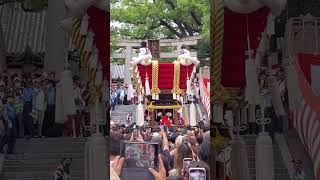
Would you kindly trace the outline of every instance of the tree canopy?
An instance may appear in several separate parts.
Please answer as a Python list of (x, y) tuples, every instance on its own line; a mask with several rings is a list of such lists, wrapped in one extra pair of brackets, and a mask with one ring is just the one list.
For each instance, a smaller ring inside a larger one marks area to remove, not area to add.
[(209, 9), (209, 0), (111, 0), (111, 30), (115, 32), (118, 36), (127, 38), (136, 39), (168, 38), (180, 38), (202, 34), (209, 35), (210, 18)]

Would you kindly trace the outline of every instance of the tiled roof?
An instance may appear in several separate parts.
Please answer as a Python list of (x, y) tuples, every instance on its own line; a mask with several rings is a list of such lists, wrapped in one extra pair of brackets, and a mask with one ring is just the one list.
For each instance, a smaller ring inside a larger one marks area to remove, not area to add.
[[(112, 79), (119, 79), (117, 78), (123, 79), (124, 77), (124, 68), (125, 66), (123, 65), (113, 64), (112, 63), (110, 67), (110, 71), (111, 73)], [(130, 73), (129, 71), (128, 73)]]
[(46, 26), (47, 28), (46, 21), (46, 9), (36, 12), (27, 12), (22, 9), (20, 3), (9, 3), (0, 6), (1, 26), (3, 30), (3, 35), (7, 53), (12, 54), (20, 54), (24, 52), (27, 46), (29, 46), (33, 53), (45, 53), (46, 33)]

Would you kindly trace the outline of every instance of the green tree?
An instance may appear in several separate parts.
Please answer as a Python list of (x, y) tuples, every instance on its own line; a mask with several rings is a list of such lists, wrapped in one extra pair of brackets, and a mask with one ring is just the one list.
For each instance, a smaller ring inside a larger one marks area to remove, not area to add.
[(199, 41), (197, 48), (195, 47), (198, 53), (198, 57), (202, 64), (209, 64), (203, 61), (208, 61), (210, 46), (210, 0), (111, 0), (111, 37), (134, 39), (159, 39), (163, 38), (172, 39), (201, 35), (203, 40)]
[(180, 38), (202, 34), (209, 35), (209, 0), (111, 0), (111, 15), (112, 29), (118, 36), (132, 39), (173, 38)]

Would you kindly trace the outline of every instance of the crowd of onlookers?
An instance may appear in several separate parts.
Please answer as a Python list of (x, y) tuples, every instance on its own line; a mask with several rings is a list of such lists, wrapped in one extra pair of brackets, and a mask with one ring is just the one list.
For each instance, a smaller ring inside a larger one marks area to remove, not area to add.
[[(4, 147), (7, 143), (8, 147), (8, 153), (12, 153), (13, 147), (17, 138), (27, 137), (25, 138), (71, 136), (81, 136), (85, 135), (83, 126), (89, 121), (89, 116), (86, 110), (86, 106), (88, 105), (89, 95), (87, 84), (88, 83), (80, 82), (79, 77), (73, 77), (73, 92), (77, 113), (70, 119), (75, 120), (75, 127), (72, 124), (71, 120), (66, 120), (64, 124), (55, 123), (56, 85), (59, 81), (56, 77), (55, 73), (31, 74), (11, 74), (7, 72), (0, 73), (0, 140), (1, 144), (0, 149), (2, 152)], [(73, 132), (73, 126), (75, 129)]]
[(126, 84), (118, 84), (114, 83), (111, 85), (110, 92), (110, 102), (112, 110), (114, 110), (116, 105), (125, 105), (136, 104), (136, 103), (138, 99), (137, 94), (135, 89), (133, 87), (133, 95), (134, 97), (130, 99), (128, 97), (128, 85)]
[[(129, 126), (122, 125), (114, 123), (111, 123), (110, 130), (110, 144), (109, 142), (110, 150), (110, 164), (111, 180), (115, 180), (122, 176), (122, 167), (128, 167), (128, 164), (133, 162), (128, 162), (120, 151), (122, 142), (127, 141), (149, 143), (156, 143), (159, 147), (159, 168), (157, 169), (149, 168), (148, 170), (156, 180), (175, 179), (188, 179), (188, 169), (194, 167), (206, 169), (206, 179), (209, 179), (210, 173), (209, 162), (211, 149), (210, 148), (210, 134), (209, 125), (200, 121), (196, 127), (184, 126), (166, 128), (167, 126), (156, 125), (155, 127), (136, 127), (134, 122)], [(187, 167), (184, 163), (184, 160), (191, 158), (192, 162)], [(136, 131), (138, 135), (134, 135)]]

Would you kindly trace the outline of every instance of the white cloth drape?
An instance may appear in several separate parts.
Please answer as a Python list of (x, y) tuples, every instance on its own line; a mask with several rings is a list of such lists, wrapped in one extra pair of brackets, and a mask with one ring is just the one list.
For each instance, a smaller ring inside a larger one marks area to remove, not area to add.
[(224, 116), (223, 111), (223, 105), (221, 104), (217, 104), (213, 106), (213, 112), (214, 118), (213, 116), (213, 121), (217, 123), (222, 123), (224, 122), (223, 117)]
[(196, 126), (197, 122), (196, 115), (197, 111), (194, 103), (192, 102), (190, 105), (190, 126)]
[(257, 139), (256, 140), (256, 148), (255, 146), (256, 154), (256, 180), (274, 180), (273, 158), (273, 149), (272, 140), (268, 134), (269, 133), (260, 133)]
[(143, 126), (144, 124), (144, 111), (142, 103), (140, 102), (138, 106), (137, 105), (136, 114), (136, 125), (139, 126)]
[(259, 85), (257, 77), (257, 70), (256, 65), (252, 59), (247, 59), (246, 62), (245, 66), (246, 84), (247, 84), (246, 89), (245, 95), (247, 100), (249, 104), (258, 104), (259, 94)]
[(232, 140), (231, 145), (231, 163), (232, 179), (235, 180), (247, 180), (251, 179), (249, 177), (248, 158), (247, 152), (246, 150), (246, 146), (242, 138), (238, 136), (237, 136)]

